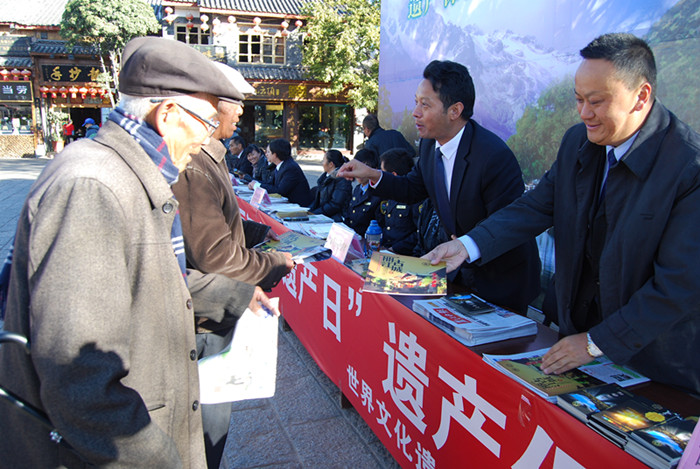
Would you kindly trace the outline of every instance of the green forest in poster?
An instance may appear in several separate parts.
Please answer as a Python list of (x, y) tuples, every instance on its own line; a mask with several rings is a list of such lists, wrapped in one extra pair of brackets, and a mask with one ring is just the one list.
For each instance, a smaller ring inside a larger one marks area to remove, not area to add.
[[(700, 67), (700, 0), (681, 0), (653, 25), (645, 38), (654, 51), (657, 64), (657, 98), (672, 112), (697, 131), (700, 131), (700, 76), (697, 71)], [(580, 121), (576, 109), (573, 94), (573, 76), (567, 76), (543, 92), (535, 105), (528, 106), (516, 125), (516, 133), (506, 141), (520, 162), (525, 182), (539, 179), (555, 160), (560, 141), (567, 129)]]

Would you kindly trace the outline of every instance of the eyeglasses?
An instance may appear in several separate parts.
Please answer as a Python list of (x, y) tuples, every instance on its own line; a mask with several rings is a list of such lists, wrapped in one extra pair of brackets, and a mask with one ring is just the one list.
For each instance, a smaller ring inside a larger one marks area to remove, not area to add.
[[(215, 122), (203, 117), (180, 103), (176, 101), (173, 102), (186, 112), (196, 119), (203, 123), (208, 130), (208, 135), (210, 138), (219, 126), (219, 122)], [(164, 101), (163, 99), (152, 99), (151, 102), (154, 103), (160, 103)]]

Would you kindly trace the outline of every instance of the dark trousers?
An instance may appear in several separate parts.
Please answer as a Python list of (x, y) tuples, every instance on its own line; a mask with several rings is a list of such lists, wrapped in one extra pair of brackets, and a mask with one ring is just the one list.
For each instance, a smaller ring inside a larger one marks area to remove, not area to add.
[[(218, 469), (221, 461), (229, 429), (232, 403), (228, 402), (219, 404), (201, 404), (207, 466), (210, 469)], [(198, 357), (202, 358), (219, 353), (229, 345), (233, 336), (234, 328), (213, 332), (196, 334)]]

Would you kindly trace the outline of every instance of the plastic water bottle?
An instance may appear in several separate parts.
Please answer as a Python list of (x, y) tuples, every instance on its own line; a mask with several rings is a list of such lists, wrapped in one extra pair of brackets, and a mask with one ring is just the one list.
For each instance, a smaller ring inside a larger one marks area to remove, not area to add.
[(372, 253), (373, 251), (379, 249), (381, 240), (382, 231), (376, 220), (371, 220), (370, 224), (365, 234), (365, 239), (368, 258)]

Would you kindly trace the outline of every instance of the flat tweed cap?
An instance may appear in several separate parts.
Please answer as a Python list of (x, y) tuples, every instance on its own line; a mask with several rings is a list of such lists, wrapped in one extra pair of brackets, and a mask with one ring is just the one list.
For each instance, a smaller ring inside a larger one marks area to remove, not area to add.
[(214, 64), (211, 60), (188, 45), (172, 39), (152, 37), (137, 37), (127, 43), (122, 54), (122, 66), (119, 78), (119, 91), (128, 95), (144, 97), (163, 96), (174, 96), (198, 93), (207, 93), (225, 100), (239, 102), (244, 100), (244, 96)]

